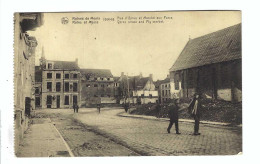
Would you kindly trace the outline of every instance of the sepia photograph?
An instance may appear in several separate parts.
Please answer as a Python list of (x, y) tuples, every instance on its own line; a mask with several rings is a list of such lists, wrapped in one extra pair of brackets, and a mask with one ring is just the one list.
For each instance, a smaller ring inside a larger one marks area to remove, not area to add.
[(13, 71), (14, 103), (14, 154), (17, 158), (28, 157), (101, 157), (142, 156), (198, 156), (237, 155), (242, 154), (242, 49), (241, 31), (242, 27), (241, 11), (237, 10), (221, 11), (201, 11), (195, 11), (97, 12), (16, 12), (13, 17), (14, 33), (14, 67)]

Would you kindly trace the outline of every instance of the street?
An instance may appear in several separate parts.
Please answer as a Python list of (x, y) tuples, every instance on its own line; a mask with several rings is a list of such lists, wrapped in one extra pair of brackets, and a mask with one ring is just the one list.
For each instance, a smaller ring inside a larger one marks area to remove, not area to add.
[(242, 151), (242, 138), (241, 127), (232, 127), (212, 125), (201, 124), (200, 128), (201, 136), (196, 136), (190, 135), (193, 131), (193, 123), (179, 123), (181, 135), (176, 135), (174, 127), (172, 129), (172, 133), (168, 134), (166, 130), (168, 123), (167, 121), (149, 120), (139, 118), (121, 117), (119, 114), (125, 111), (122, 109), (114, 109), (102, 108), (100, 115), (96, 108), (87, 108), (85, 109), (80, 109), (78, 113), (73, 113), (73, 109), (49, 109), (36, 111), (36, 115), (43, 117), (49, 117), (64, 139), (68, 144), (75, 156), (124, 156), (151, 155), (155, 156), (176, 155), (235, 155)]

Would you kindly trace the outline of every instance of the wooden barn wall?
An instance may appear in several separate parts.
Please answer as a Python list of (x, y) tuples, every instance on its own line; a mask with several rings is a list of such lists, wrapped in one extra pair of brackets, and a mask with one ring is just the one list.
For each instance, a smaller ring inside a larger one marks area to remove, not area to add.
[(181, 81), (181, 83), (182, 93), (184, 97), (191, 97), (196, 91), (204, 93), (213, 98), (217, 98), (217, 90), (220, 89), (229, 89), (233, 87), (233, 86), (241, 90), (242, 90), (242, 69), (241, 60), (235, 60), (233, 61), (225, 62), (198, 67), (190, 69), (182, 70), (174, 72), (171, 73), (171, 77), (173, 77), (174, 81), (174, 83)]

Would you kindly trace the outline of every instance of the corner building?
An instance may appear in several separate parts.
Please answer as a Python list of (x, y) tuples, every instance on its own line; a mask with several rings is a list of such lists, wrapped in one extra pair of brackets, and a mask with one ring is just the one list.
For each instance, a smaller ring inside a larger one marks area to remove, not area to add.
[(72, 108), (74, 103), (78, 103), (76, 104), (80, 105), (80, 73), (77, 58), (76, 61), (53, 61), (47, 60), (43, 61), (42, 66), (43, 70), (42, 75), (42, 108)]

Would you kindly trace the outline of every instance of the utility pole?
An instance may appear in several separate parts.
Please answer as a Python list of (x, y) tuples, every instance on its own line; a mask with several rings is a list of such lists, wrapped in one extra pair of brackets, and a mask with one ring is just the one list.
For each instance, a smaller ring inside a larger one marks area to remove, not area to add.
[(128, 72), (127, 75), (127, 81), (128, 93), (128, 103), (130, 106), (129, 98), (130, 100), (129, 89), (129, 85), (128, 76)]

